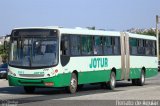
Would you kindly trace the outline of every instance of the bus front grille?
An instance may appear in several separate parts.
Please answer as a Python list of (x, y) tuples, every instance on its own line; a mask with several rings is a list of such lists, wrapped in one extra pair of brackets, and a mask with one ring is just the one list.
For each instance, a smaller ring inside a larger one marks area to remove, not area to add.
[(44, 74), (19, 74), (19, 76), (24, 77), (44, 77)]

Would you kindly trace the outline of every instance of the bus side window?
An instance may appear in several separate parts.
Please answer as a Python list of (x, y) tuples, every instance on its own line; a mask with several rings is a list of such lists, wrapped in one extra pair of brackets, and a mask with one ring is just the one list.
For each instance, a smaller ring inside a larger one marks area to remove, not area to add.
[(104, 55), (112, 55), (113, 53), (113, 48), (112, 43), (113, 45), (112, 37), (108, 36), (107, 36), (105, 37), (104, 38), (104, 48), (103, 46), (104, 50)]
[(138, 55), (145, 55), (145, 48), (144, 45), (145, 47), (144, 43), (146, 41), (142, 39), (138, 39), (138, 45), (137, 52), (138, 50)]
[(156, 56), (156, 41), (148, 40), (146, 42), (146, 55), (149, 56)]
[(93, 52), (92, 47), (92, 36), (89, 36), (85, 35), (81, 37), (81, 42), (82, 46), (81, 47), (82, 55), (92, 55)]
[(112, 42), (115, 42), (111, 45), (113, 45), (114, 55), (120, 55), (120, 37), (112, 37), (114, 41)]
[(69, 46), (69, 35), (62, 35), (61, 42), (61, 55), (66, 55), (67, 57), (70, 53)]
[(156, 48), (157, 50), (156, 45), (156, 41), (153, 41), (153, 45), (152, 52), (153, 56), (156, 56), (157, 55)]
[(130, 54), (133, 55), (137, 55), (138, 53), (137, 54), (137, 49), (138, 43), (136, 38), (131, 38), (129, 39), (130, 49)]
[(102, 53), (102, 37), (98, 36), (94, 36), (93, 39), (93, 51), (94, 55), (102, 55), (103, 51)]
[(80, 40), (80, 35), (70, 35), (70, 43), (71, 55), (73, 56), (77, 56), (81, 55), (81, 49), (80, 45), (81, 47)]
[(146, 40), (146, 45), (145, 50), (146, 52), (144, 53), (148, 56), (151, 56), (152, 54), (152, 45), (153, 47), (152, 42), (151, 40)]

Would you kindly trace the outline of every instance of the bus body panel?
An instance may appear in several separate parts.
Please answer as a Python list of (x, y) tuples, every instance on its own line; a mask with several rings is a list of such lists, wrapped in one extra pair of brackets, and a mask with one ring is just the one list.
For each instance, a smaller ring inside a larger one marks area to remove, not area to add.
[(157, 67), (157, 57), (153, 57), (141, 56), (130, 56), (130, 65), (131, 63), (130, 67), (130, 71), (131, 69), (130, 74), (130, 79), (140, 78), (141, 71), (144, 66), (145, 68), (145, 74), (147, 78), (150, 77), (157, 75), (158, 72)]
[[(122, 58), (119, 56), (88, 56), (86, 56), (80, 57), (76, 56), (78, 57), (72, 57), (66, 66), (62, 67), (63, 73), (68, 72), (72, 73), (73, 71), (77, 71), (78, 73), (78, 83), (80, 84), (91, 83), (98, 82), (102, 82), (109, 81), (110, 77), (110, 73), (112, 68), (116, 67), (117, 71), (116, 77), (118, 81), (119, 79), (120, 81), (120, 73), (118, 69), (122, 68), (121, 67), (120, 61), (115, 60), (118, 59)], [(114, 65), (112, 64), (115, 63)]]
[(46, 87), (44, 86), (48, 87), (44, 84), (47, 83), (53, 83), (53, 85), (49, 87), (62, 87), (69, 86), (70, 83), (71, 73), (67, 73), (65, 74), (59, 74), (56, 76), (48, 78), (31, 79), (25, 78), (14, 77), (9, 75), (8, 78), (10, 87), (11, 86), (34, 86), (38, 87), (38, 86), (42, 87)]
[[(131, 79), (135, 79), (140, 78), (142, 68), (146, 69), (144, 70), (145, 72), (145, 77), (147, 78), (152, 77), (158, 74), (157, 65), (158, 67), (158, 59), (156, 55), (153, 56), (149, 55), (143, 55), (145, 54), (139, 55), (132, 55), (131, 52), (129, 57), (130, 59), (130, 69), (129, 78)], [(145, 40), (156, 41), (156, 37), (153, 36), (143, 35), (138, 34), (126, 33), (129, 37), (129, 38), (133, 38), (139, 40)], [(142, 48), (145, 45), (147, 44), (144, 44), (143, 44)], [(144, 43), (144, 41), (142, 42)]]
[[(116, 70), (116, 80), (131, 79), (135, 79), (140, 78), (141, 71), (144, 66), (145, 68), (145, 76), (147, 77), (151, 77), (157, 75), (158, 71), (157, 72), (158, 61), (157, 57), (151, 56), (135, 56), (129, 55), (128, 60), (127, 62), (125, 59), (126, 57), (125, 53), (123, 53), (123, 60), (125, 60), (124, 65), (122, 69), (122, 59), (121, 55), (95, 56), (71, 56), (69, 62), (64, 66), (61, 65), (61, 58), (60, 54), (61, 52), (60, 50), (61, 44), (59, 40), (59, 61), (58, 65), (54, 67), (38, 69), (27, 69), (17, 68), (9, 66), (9, 70), (13, 73), (8, 75), (9, 81), (9, 85), (12, 86), (37, 86), (46, 87), (45, 83), (49, 82), (53, 82), (53, 86), (50, 87), (62, 87), (69, 86), (70, 84), (71, 76), (72, 72), (77, 71), (78, 73), (78, 84), (85, 84), (90, 83), (105, 82), (110, 81), (110, 74), (112, 69), (115, 68)], [(61, 35), (64, 34), (71, 34), (86, 35), (91, 36), (89, 35), (108, 36), (117, 36), (121, 37), (120, 32), (104, 31), (97, 31), (89, 30), (73, 29), (57, 28), (58, 31), (59, 29), (59, 39), (60, 41), (61, 40)], [(133, 34), (127, 33), (130, 37), (149, 39), (156, 40), (156, 38), (155, 37), (145, 36), (138, 36), (137, 34)], [(44, 76), (34, 77), (24, 76), (20, 76), (20, 74), (31, 75), (44, 74)], [(122, 51), (126, 53), (126, 46), (123, 46), (124, 50)], [(122, 42), (125, 44), (129, 44), (129, 39), (128, 38), (128, 42)], [(58, 70), (58, 72), (54, 74), (55, 70)], [(124, 34), (124, 38), (126, 36), (125, 32)], [(127, 68), (129, 70), (126, 70), (126, 66)], [(128, 64), (128, 66), (125, 65)], [(16, 74), (16, 76), (13, 75)], [(128, 62), (130, 63), (125, 63)], [(47, 75), (49, 74), (50, 76)]]

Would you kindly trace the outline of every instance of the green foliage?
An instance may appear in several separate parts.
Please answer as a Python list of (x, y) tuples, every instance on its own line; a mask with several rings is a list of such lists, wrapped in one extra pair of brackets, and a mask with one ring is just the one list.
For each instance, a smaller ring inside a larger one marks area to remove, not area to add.
[(7, 54), (1, 54), (2, 60), (7, 60), (8, 56)]
[(5, 60), (9, 59), (8, 58), (8, 49), (6, 50), (4, 49), (4, 45), (0, 45), (0, 55), (2, 59), (2, 61)]
[(4, 49), (2, 44), (1, 46), (0, 44), (0, 55), (3, 54)]
[[(142, 32), (137, 32), (137, 34), (147, 35), (156, 36), (156, 34), (155, 30), (151, 29), (150, 30)], [(159, 35), (160, 37), (160, 32)]]

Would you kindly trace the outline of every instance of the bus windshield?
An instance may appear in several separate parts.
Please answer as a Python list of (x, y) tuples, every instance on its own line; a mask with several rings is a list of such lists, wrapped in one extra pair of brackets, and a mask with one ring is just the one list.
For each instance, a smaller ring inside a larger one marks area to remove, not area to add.
[[(11, 50), (9, 60), (9, 64), (13, 66), (26, 67), (31, 67), (29, 68), (36, 67), (47, 67), (52, 66), (57, 64), (58, 60), (58, 42), (57, 38), (58, 38), (56, 34), (52, 33), (49, 33), (52, 31), (49, 31), (47, 35), (46, 31), (39, 33), (39, 31), (31, 30), (33, 31), (18, 31), (18, 34), (17, 31), (15, 33), (11, 33), (14, 35), (11, 35)], [(49, 35), (52, 34), (52, 36)]]

